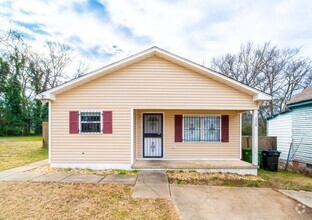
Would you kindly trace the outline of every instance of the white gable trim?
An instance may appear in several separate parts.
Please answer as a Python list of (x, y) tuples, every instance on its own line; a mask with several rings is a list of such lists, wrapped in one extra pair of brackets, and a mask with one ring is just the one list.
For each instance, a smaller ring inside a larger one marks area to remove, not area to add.
[(258, 90), (241, 83), (212, 70), (188, 60), (156, 47), (153, 47), (149, 49), (128, 57), (104, 67), (97, 70), (91, 72), (83, 76), (68, 82), (37, 95), (36, 98), (40, 100), (55, 100), (55, 95), (59, 94), (63, 92), (88, 82), (92, 80), (118, 70), (127, 66), (145, 59), (155, 55), (192, 70), (200, 73), (208, 77), (220, 82), (228, 85), (236, 89), (253, 96), (253, 101), (270, 100), (273, 98), (271, 96)]

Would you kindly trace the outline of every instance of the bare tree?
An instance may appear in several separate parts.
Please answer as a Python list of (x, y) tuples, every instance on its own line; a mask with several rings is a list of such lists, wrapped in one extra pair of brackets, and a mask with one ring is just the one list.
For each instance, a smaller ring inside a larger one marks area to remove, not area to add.
[[(249, 42), (242, 45), (238, 54), (227, 54), (221, 57), (212, 59), (212, 67), (223, 74), (252, 87), (256, 88), (273, 96), (273, 99), (268, 102), (261, 103), (259, 109), (260, 118), (259, 123), (263, 133), (265, 133), (266, 127), (266, 118), (283, 111), (287, 110), (287, 103), (291, 97), (306, 87), (311, 84), (312, 74), (312, 64), (311, 59), (301, 56), (300, 52), (300, 48), (291, 48), (281, 49), (276, 46), (273, 46), (268, 42), (260, 46), (256, 46), (252, 43)], [(248, 121), (250, 116), (243, 117)]]
[(50, 42), (46, 42), (47, 52), (45, 53), (40, 53), (32, 52), (30, 55), (29, 70), (29, 74), (31, 77), (31, 83), (35, 93), (39, 93), (46, 90), (54, 87), (64, 82), (69, 78), (65, 71), (66, 69), (72, 61), (73, 57), (68, 47), (62, 44), (58, 43)]
[(27, 84), (29, 80), (29, 76), (27, 72), (27, 66), (28, 56), (30, 48), (24, 41), (20, 32), (12, 30), (11, 30), (5, 34), (1, 39), (0, 37), (0, 44), (1, 56), (3, 57), (9, 62), (11, 70), (15, 78), (19, 79), (20, 83), (22, 86), (22, 92), (24, 97), (26, 97), (27, 89)]
[(75, 73), (74, 78), (77, 78), (82, 76), (86, 74), (88, 71), (90, 67), (90, 65), (89, 61), (83, 60), (84, 61), (80, 60), (78, 64), (77, 70), (76, 71), (76, 75)]
[[(53, 42), (46, 42), (40, 51), (35, 50), (30, 44), (24, 41), (23, 34), (17, 31), (11, 30), (2, 34), (0, 29), (0, 119), (1, 123), (0, 130), (0, 134), (11, 135), (29, 134), (32, 132), (38, 134), (41, 132), (41, 124), (47, 117), (47, 105), (43, 105), (40, 101), (34, 99), (35, 95), (49, 89), (59, 85), (69, 79), (69, 75), (67, 75), (67, 71), (72, 64), (74, 58), (72, 50), (65, 45)], [(87, 69), (87, 64), (81, 61), (78, 67), (78, 74), (83, 74)]]

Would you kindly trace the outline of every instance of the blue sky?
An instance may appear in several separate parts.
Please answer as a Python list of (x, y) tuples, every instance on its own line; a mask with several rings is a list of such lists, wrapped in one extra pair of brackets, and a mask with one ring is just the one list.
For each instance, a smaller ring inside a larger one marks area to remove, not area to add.
[(312, 57), (312, 1), (308, 0), (264, 0), (260, 1), (246, 0), (237, 0), (233, 1), (225, 0), (151, 0), (147, 1), (141, 0), (134, 0), (130, 1), (124, 0), (107, 1), (103, 0), (69, 0), (63, 1), (53, 0), (1, 0), (0, 5), (0, 28), (4, 30), (10, 27), (22, 31), (33, 46), (39, 48), (45, 40), (50, 40), (65, 43), (75, 51), (76, 56), (82, 59), (91, 59), (90, 69), (98, 68), (111, 62), (155, 45), (199, 63), (209, 63), (212, 57), (219, 56), (228, 52), (237, 52), (242, 42), (250, 41), (259, 44), (269, 41), (282, 47), (302, 47), (303, 54)]

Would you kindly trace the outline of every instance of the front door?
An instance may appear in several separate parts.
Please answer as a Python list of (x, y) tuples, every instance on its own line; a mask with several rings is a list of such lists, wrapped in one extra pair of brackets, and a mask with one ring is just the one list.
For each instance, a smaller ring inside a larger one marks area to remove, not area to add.
[(163, 114), (156, 114), (144, 113), (143, 116), (143, 157), (146, 158), (158, 158), (163, 157)]

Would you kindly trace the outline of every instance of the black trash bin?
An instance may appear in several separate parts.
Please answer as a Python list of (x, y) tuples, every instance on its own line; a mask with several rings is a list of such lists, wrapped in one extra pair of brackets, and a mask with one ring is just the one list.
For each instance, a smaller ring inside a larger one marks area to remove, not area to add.
[(276, 172), (278, 171), (279, 157), (281, 152), (274, 150), (263, 150), (262, 153), (262, 161), (263, 169), (271, 171)]

